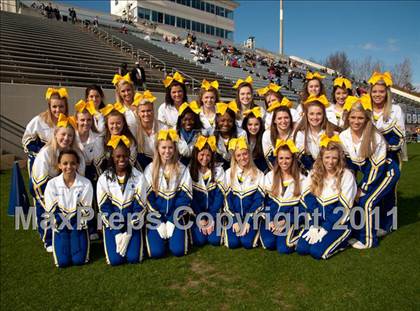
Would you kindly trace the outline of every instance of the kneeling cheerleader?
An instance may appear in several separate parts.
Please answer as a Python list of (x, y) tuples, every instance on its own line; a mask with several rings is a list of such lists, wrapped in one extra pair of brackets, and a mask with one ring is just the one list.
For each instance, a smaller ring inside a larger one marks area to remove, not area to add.
[[(223, 209), (225, 188), (224, 184), (225, 180), (225, 173), (222, 167), (215, 165), (216, 139), (214, 136), (199, 136), (192, 152), (192, 158), (190, 166), (190, 172), (192, 180), (193, 194), (192, 206), (195, 216), (195, 221), (192, 228), (192, 232), (193, 244), (200, 246), (209, 243), (216, 246), (220, 246), (222, 241), (220, 228), (216, 228), (216, 220), (219, 214)], [(200, 217), (197, 221), (197, 217), (202, 213), (208, 213), (212, 217)]]
[(165, 256), (168, 250), (177, 257), (186, 255), (188, 251), (188, 233), (185, 227), (185, 222), (188, 211), (186, 210), (191, 207), (192, 195), (192, 183), (189, 171), (178, 159), (178, 153), (176, 143), (180, 140), (174, 128), (167, 130), (160, 130), (157, 137), (157, 145), (154, 157), (153, 162), (147, 166), (144, 173), (147, 183), (147, 206), (151, 217), (148, 217), (148, 221), (146, 233), (146, 245), (149, 256), (153, 258), (159, 258)]
[(93, 188), (91, 182), (86, 178), (77, 173), (77, 169), (80, 163), (79, 156), (76, 151), (70, 149), (61, 151), (58, 157), (58, 167), (62, 173), (58, 176), (51, 179), (48, 183), (45, 190), (45, 201), (46, 211), (53, 215), (53, 220), (52, 241), (54, 260), (57, 267), (65, 267), (73, 265), (82, 265), (88, 262), (89, 256), (89, 236), (87, 228), (87, 220), (81, 217), (87, 217), (93, 213), (92, 205), (93, 193)]
[(113, 135), (106, 145), (112, 149), (108, 165), (108, 169), (99, 177), (97, 185), (97, 200), (103, 223), (103, 236), (105, 252), (107, 263), (113, 266), (125, 263), (138, 263), (142, 260), (143, 254), (142, 227), (145, 210), (144, 202), (146, 185), (143, 174), (135, 168), (131, 166), (129, 159), (130, 155), (130, 140), (125, 136)]
[(305, 224), (306, 227), (298, 241), (296, 251), (302, 255), (310, 254), (317, 259), (327, 259), (337, 252), (343, 249), (348, 245), (348, 241), (351, 231), (349, 221), (350, 210), (353, 205), (357, 190), (355, 179), (353, 173), (346, 168), (345, 157), (337, 135), (330, 138), (325, 135), (321, 138), (319, 155), (310, 174), (304, 183), (301, 202), (306, 210), (307, 216), (310, 220), (309, 225)]
[(231, 160), (231, 166), (226, 172), (226, 211), (234, 224), (231, 226), (227, 225), (225, 237), (225, 243), (228, 248), (237, 248), (242, 246), (248, 250), (257, 246), (258, 238), (258, 213), (263, 209), (264, 197), (263, 185), (264, 175), (255, 165), (252, 159), (251, 151), (244, 136), (236, 139), (231, 139), (229, 143), (229, 149), (232, 153)]
[(261, 223), (260, 236), (261, 241), (264, 248), (272, 250), (277, 249), (278, 253), (285, 254), (292, 253), (294, 250), (299, 237), (299, 218), (301, 191), (305, 177), (304, 175), (300, 173), (297, 156), (298, 150), (291, 139), (286, 141), (277, 140), (274, 154), (277, 160), (273, 170), (266, 174), (264, 180), (264, 185), (266, 196), (265, 202), (266, 212), (266, 219)]

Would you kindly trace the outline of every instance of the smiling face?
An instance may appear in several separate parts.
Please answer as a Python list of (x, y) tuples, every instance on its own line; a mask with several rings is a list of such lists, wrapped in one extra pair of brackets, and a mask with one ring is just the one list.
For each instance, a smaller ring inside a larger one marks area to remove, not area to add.
[(147, 123), (153, 122), (154, 116), (153, 104), (151, 103), (145, 103), (147, 104), (139, 105), (137, 109), (137, 114), (139, 118), (142, 122)]
[(313, 127), (317, 127), (321, 126), (322, 123), (324, 118), (324, 112), (322, 108), (318, 105), (310, 105), (308, 108), (307, 113), (308, 121), (310, 126)]
[(181, 121), (181, 125), (184, 130), (188, 132), (192, 131), (194, 127), (195, 123), (195, 114), (192, 112), (186, 112), (184, 116)]
[(125, 105), (131, 105), (133, 101), (134, 97), (134, 94), (132, 85), (129, 83), (124, 83), (119, 87), (119, 91), (118, 92), (120, 97)]
[(250, 105), (250, 104), (252, 100), (252, 91), (250, 87), (248, 86), (244, 86), (239, 89), (239, 100), (242, 105), (246, 106)]
[(73, 128), (69, 127), (63, 128), (65, 127), (58, 127), (56, 131), (55, 138), (57, 142), (59, 149), (63, 150), (68, 148), (72, 145), (74, 137), (74, 132)]
[(236, 149), (234, 153), (235, 160), (240, 168), (243, 169), (244, 169), (249, 165), (250, 161), (248, 149)]
[(321, 86), (320, 81), (316, 79), (313, 79), (309, 81), (307, 86), (307, 90), (310, 95), (319, 96), (321, 90)]
[(254, 117), (250, 117), (248, 120), (247, 124), (247, 128), (248, 132), (252, 135), (257, 135), (261, 127), (261, 124), (259, 119)]
[(229, 113), (226, 112), (224, 115), (218, 117), (217, 123), (218, 127), (218, 128), (222, 134), (229, 134), (232, 129), (234, 124), (234, 120), (232, 118)]
[(115, 116), (109, 116), (107, 120), (107, 126), (109, 131), (111, 135), (120, 135), (123, 129), (124, 124), (124, 120), (122, 116), (118, 115), (113, 115)]
[(348, 94), (347, 90), (340, 87), (339, 87), (335, 90), (334, 95), (336, 103), (337, 104), (341, 106), (344, 105), (345, 101), (346, 97), (347, 99)]
[(349, 125), (352, 131), (357, 132), (362, 131), (364, 128), (366, 124), (367, 119), (364, 112), (362, 111), (356, 111), (354, 110), (350, 112), (349, 117)]
[(173, 142), (170, 140), (162, 140), (158, 142), (158, 151), (161, 161), (161, 162), (165, 163), (169, 162), (173, 159), (175, 151), (175, 147), (174, 142)]
[(272, 92), (270, 92), (265, 98), (266, 102), (268, 106), (269, 108), (273, 102), (277, 101), (281, 101), (279, 96)]
[(290, 117), (288, 113), (284, 111), (278, 111), (275, 115), (275, 119), (274, 117), (273, 121), (279, 131), (286, 132), (288, 131), (291, 126), (291, 121)]
[(335, 174), (339, 161), (339, 151), (335, 149), (331, 150), (325, 150), (322, 157), (322, 162), (328, 174)]
[(77, 129), (80, 134), (85, 134), (83, 133), (89, 132), (92, 126), (93, 119), (89, 112), (85, 111), (80, 113), (80, 112), (76, 114), (77, 122)]
[(387, 90), (385, 85), (381, 84), (376, 84), (372, 87), (371, 92), (372, 103), (375, 105), (381, 105), (385, 103), (386, 95), (387, 97)]
[(203, 148), (202, 150), (197, 153), (197, 160), (201, 167), (205, 168), (208, 167), (210, 162), (212, 158), (212, 154), (210, 150), (206, 148)]
[(175, 105), (181, 105), (183, 101), (184, 95), (184, 93), (182, 87), (179, 85), (175, 85), (173, 86), (172, 86), (170, 91), (170, 95)]
[(66, 153), (62, 155), (59, 163), (58, 164), (59, 169), (64, 173), (64, 175), (70, 176), (74, 176), (79, 165), (78, 160), (75, 155)]
[(93, 101), (96, 109), (98, 109), (101, 102), (102, 98), (98, 91), (96, 90), (90, 90), (88, 94), (87, 99), (89, 101)]
[(66, 113), (66, 109), (65, 100), (63, 99), (55, 98), (51, 98), (50, 101), (50, 105), (49, 105), (51, 113), (53, 117), (53, 118), (58, 119), (60, 113), (64, 114)]
[(116, 171), (119, 172), (124, 172), (126, 169), (129, 163), (129, 151), (128, 149), (121, 146), (117, 146), (112, 152), (112, 159), (115, 166)]
[(293, 154), (288, 150), (287, 150), (282, 149), (278, 151), (277, 157), (277, 161), (280, 168), (282, 172), (286, 172), (289, 173), (293, 162)]
[(216, 97), (214, 93), (215, 92), (208, 91), (203, 94), (202, 99), (201, 98), (204, 108), (205, 108), (209, 110), (212, 109), (214, 109), (216, 101)]

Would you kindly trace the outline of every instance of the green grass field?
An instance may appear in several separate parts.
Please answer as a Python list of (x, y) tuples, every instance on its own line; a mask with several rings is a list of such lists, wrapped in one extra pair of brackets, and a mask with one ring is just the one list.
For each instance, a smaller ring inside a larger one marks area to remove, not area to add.
[(224, 247), (210, 247), (196, 248), (185, 258), (168, 257), (160, 260), (145, 260), (142, 264), (111, 267), (106, 265), (102, 245), (94, 242), (91, 248), (91, 261), (86, 266), (58, 269), (54, 266), (52, 255), (45, 252), (36, 231), (15, 231), (14, 218), (7, 216), (7, 208), (10, 178), (10, 172), (1, 173), (1, 310), (69, 309), (78, 310), (117, 309), (167, 309), (176, 310), (205, 309), (222, 310), (253, 309), (302, 310), (420, 310), (420, 182), (420, 145), (409, 145), (409, 162), (404, 164), (402, 176), (399, 185), (399, 201), (398, 230), (382, 240), (378, 248), (363, 251), (348, 249), (327, 261), (320, 261), (294, 254), (287, 256), (261, 249), (247, 250), (229, 250)]

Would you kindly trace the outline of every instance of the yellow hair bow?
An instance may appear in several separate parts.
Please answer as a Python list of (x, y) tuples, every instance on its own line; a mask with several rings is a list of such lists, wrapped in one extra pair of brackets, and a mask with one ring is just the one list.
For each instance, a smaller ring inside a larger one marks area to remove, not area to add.
[(207, 91), (211, 88), (213, 88), (217, 90), (218, 90), (219, 86), (219, 84), (217, 80), (215, 80), (212, 82), (211, 83), (205, 79), (202, 81), (201, 88), (202, 88), (206, 90)]
[(335, 79), (333, 83), (333, 86), (343, 87), (343, 85), (346, 89), (350, 89), (352, 88), (352, 84), (350, 80), (346, 78), (342, 77), (339, 77)]
[(322, 135), (321, 136), (320, 143), (320, 147), (328, 147), (328, 144), (331, 142), (341, 143), (341, 141), (338, 135), (333, 135), (332, 137), (328, 137), (325, 133)]
[(117, 149), (116, 148), (120, 142), (121, 140), (125, 145), (125, 146), (129, 148), (131, 144), (129, 139), (124, 135), (112, 135), (109, 141), (108, 140), (107, 146), (111, 146), (113, 149)]
[(163, 129), (158, 132), (158, 140), (170, 140), (174, 142), (177, 142), (179, 139), (178, 135), (175, 129), (169, 129), (167, 130)]
[(281, 87), (281, 86), (278, 85), (273, 83), (270, 83), (269, 85), (263, 88), (257, 90), (257, 93), (261, 96), (267, 95), (266, 94), (270, 91), (274, 91), (272, 92), (278, 93), (280, 91)]
[(363, 107), (364, 110), (368, 110), (372, 111), (372, 105), (370, 96), (367, 94), (362, 95), (364, 96), (358, 97), (352, 96), (348, 96), (345, 101), (345, 103), (343, 107), (343, 110), (350, 111), (354, 104), (360, 102)]
[(257, 107), (259, 106), (255, 107), (251, 109), (247, 110), (243, 112), (244, 116), (248, 116), (251, 112), (256, 118), (261, 118), (262, 116), (262, 114), (261, 107)]
[(232, 110), (236, 114), (239, 110), (235, 101), (233, 100), (227, 104), (222, 102), (217, 103), (216, 106), (216, 114), (224, 115), (228, 109)]
[(216, 139), (213, 135), (208, 137), (201, 135), (197, 138), (197, 140), (194, 147), (196, 147), (201, 151), (205, 145), (207, 143), (210, 147), (210, 148), (214, 153), (216, 150)]
[(282, 102), (276, 101), (274, 101), (267, 110), (269, 112), (271, 112), (278, 108), (282, 106), (285, 106), (289, 108), (289, 109), (292, 108), (293, 104), (290, 100), (285, 97), (283, 97), (281, 101)]
[(237, 81), (233, 87), (235, 89), (237, 89), (238, 88), (240, 84), (245, 83), (247, 83), (252, 84), (253, 82), (253, 80), (251, 76), (249, 76), (244, 80), (241, 79), (237, 80)]
[(319, 79), (323, 79), (326, 77), (317, 72), (311, 73), (313, 72), (307, 72), (306, 77), (307, 80), (311, 80), (316, 78)]
[(120, 82), (122, 80), (126, 81), (130, 83), (132, 83), (130, 76), (130, 75), (128, 72), (126, 75), (122, 76), (118, 74), (115, 74), (113, 78), (112, 83), (114, 86)]
[(378, 82), (378, 81), (383, 80), (386, 86), (388, 87), (393, 85), (392, 77), (390, 72), (378, 73), (380, 72), (374, 72), (370, 79), (368, 81), (369, 84), (374, 85)]
[(60, 89), (52, 88), (48, 88), (45, 95), (47, 100), (49, 100), (53, 94), (59, 94), (60, 98), (69, 98), (68, 93), (66, 88), (58, 88)]
[(235, 151), (237, 149), (248, 149), (248, 146), (246, 138), (243, 136), (242, 136), (238, 138), (233, 138), (229, 140), (228, 149), (229, 150)]
[(110, 113), (114, 110), (115, 110), (123, 114), (124, 114), (125, 111), (127, 111), (127, 108), (120, 103), (118, 102), (114, 103), (116, 104), (109, 104), (100, 110), (100, 111), (103, 115), (104, 116), (108, 115)]
[(75, 110), (80, 113), (84, 111), (85, 110), (87, 110), (92, 116), (96, 114), (97, 112), (95, 108), (94, 102), (90, 100), (91, 101), (86, 102), (83, 100), (79, 100), (75, 105)]
[(304, 103), (304, 104), (308, 104), (312, 102), (317, 101), (324, 105), (326, 108), (330, 105), (328, 100), (326, 96), (324, 95), (318, 96), (310, 95)]
[(76, 120), (74, 116), (70, 116), (68, 117), (65, 115), (61, 113), (60, 112), (58, 119), (56, 127), (60, 127), (65, 128), (69, 126), (69, 125), (73, 127), (75, 129), (77, 129), (77, 125)]
[(148, 102), (152, 103), (157, 99), (149, 90), (145, 90), (143, 94), (139, 92), (136, 92), (134, 98), (132, 105), (137, 106), (144, 100)]
[(169, 87), (174, 80), (182, 84), (184, 84), (184, 78), (180, 73), (176, 72), (175, 73), (173, 76), (169, 75), (167, 75), (163, 81), (165, 88)]
[(286, 140), (277, 139), (276, 142), (275, 148), (273, 152), (274, 156), (277, 156), (278, 150), (281, 147), (285, 145), (287, 145), (289, 149), (292, 153), (298, 153), (299, 151), (295, 144), (294, 144), (293, 140), (289, 139), (285, 141)]
[(197, 102), (195, 101), (193, 101), (189, 104), (186, 102), (183, 103), (180, 107), (178, 111), (178, 115), (180, 116), (185, 110), (185, 109), (190, 108), (195, 114), (199, 114), (201, 111), (201, 110)]

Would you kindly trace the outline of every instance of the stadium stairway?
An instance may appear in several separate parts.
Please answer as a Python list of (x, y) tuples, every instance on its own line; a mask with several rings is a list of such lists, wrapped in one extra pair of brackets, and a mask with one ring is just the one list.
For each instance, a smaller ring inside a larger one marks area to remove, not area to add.
[[(1, 82), (71, 86), (80, 86), (84, 87), (91, 84), (97, 84), (105, 88), (113, 88), (111, 81), (117, 69), (121, 63), (134, 64), (133, 58), (99, 40), (96, 36), (83, 30), (80, 26), (54, 20), (49, 20), (44, 17), (37, 17), (4, 12), (0, 12), (0, 28), (1, 32), (0, 45), (0, 64)], [(161, 81), (163, 74), (157, 70), (145, 67), (146, 74), (149, 79), (147, 87), (153, 91), (162, 91), (163, 89)]]

